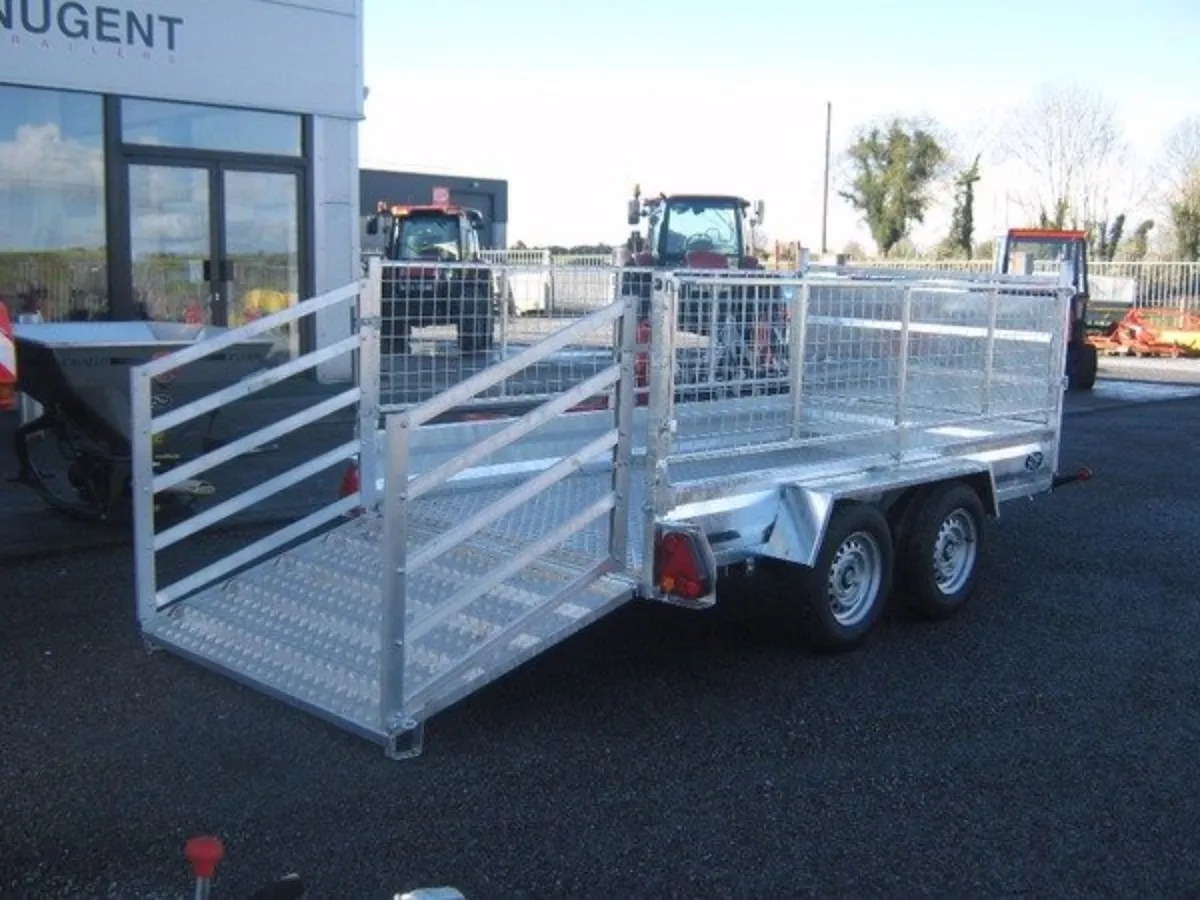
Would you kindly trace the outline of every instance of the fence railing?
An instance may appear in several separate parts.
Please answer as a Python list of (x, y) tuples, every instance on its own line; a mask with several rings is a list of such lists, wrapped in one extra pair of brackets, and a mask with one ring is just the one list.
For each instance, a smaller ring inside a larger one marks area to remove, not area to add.
[[(11, 315), (39, 312), (45, 321), (105, 319), (112, 315), (104, 266), (95, 259), (38, 259), (7, 258), (0, 267), (0, 301), (7, 305)], [(1200, 313), (1200, 262), (1158, 261), (1093, 261), (1089, 265), (1091, 298), (1099, 304)], [(184, 261), (159, 260), (138, 270), (138, 300), (146, 317), (161, 320), (184, 319), (206, 321), (204, 284), (194, 284), (194, 267)], [(237, 326), (297, 302), (295, 267), (264, 262), (240, 263), (228, 314), (229, 324)], [(555, 254), (545, 249), (484, 250), (484, 262), (513, 270), (590, 269), (601, 273), (616, 267), (616, 254)], [(991, 270), (991, 260), (888, 259), (881, 260), (853, 260), (851, 266), (884, 266), (897, 269), (985, 274)], [(795, 272), (797, 262), (785, 253), (768, 256), (763, 267), (772, 272)], [(1035, 263), (1036, 273), (1054, 274), (1054, 263)], [(376, 253), (363, 253), (364, 273), (366, 260)]]
[[(1164, 307), (1193, 311), (1200, 309), (1200, 262), (1154, 261), (1090, 261), (1088, 266), (1090, 296), (1094, 301), (1148, 308)], [(921, 260), (907, 259), (878, 262), (890, 268), (975, 273), (987, 273), (993, 268), (991, 260)], [(1048, 261), (1036, 261), (1033, 268), (1036, 274), (1051, 275), (1059, 273), (1059, 264)], [(855, 261), (856, 266), (874, 264)]]
[[(1089, 265), (1090, 296), (1097, 303), (1145, 308), (1167, 308), (1184, 312), (1200, 312), (1200, 262), (1178, 261), (1091, 261)], [(555, 255), (545, 250), (487, 250), (487, 261), (512, 267), (535, 266), (603, 267), (615, 265), (615, 260), (605, 255)], [(986, 274), (992, 270), (993, 262), (989, 259), (962, 260), (916, 259), (852, 260), (850, 265), (856, 267), (882, 266), (891, 269)], [(768, 271), (785, 272), (796, 270), (796, 260), (785, 255), (772, 255), (764, 263)], [(1039, 261), (1033, 267), (1036, 274), (1057, 275), (1059, 267), (1055, 262)]]
[[(379, 375), (378, 328), (378, 281), (367, 285), (351, 283), (222, 334), (163, 354), (130, 370), (132, 457), (132, 494), (135, 546), (134, 562), (139, 622), (149, 631), (167, 607), (373, 500)], [(216, 446), (168, 470), (160, 471), (153, 450), (157, 437), (329, 362), (349, 355), (358, 370), (354, 385), (321, 402)], [(226, 519), (257, 508), (289, 488), (312, 489), (310, 479), (353, 457), (357, 457), (362, 471), (362, 490), (340, 498), (222, 558), (163, 585), (162, 552)], [(321, 421), (325, 417), (352, 406), (356, 410), (357, 434), (273, 477), (259, 482), (225, 500), (160, 531), (155, 502), (167, 491), (236, 461), (239, 457)], [(259, 371), (229, 385), (216, 382), (196, 399), (163, 411), (162, 386), (180, 378), (195, 378), (198, 384), (208, 386), (188, 366), (209, 364), (208, 376), (222, 367), (212, 365), (267, 337), (274, 330), (332, 310), (350, 313), (356, 324), (349, 336), (303, 355)]]

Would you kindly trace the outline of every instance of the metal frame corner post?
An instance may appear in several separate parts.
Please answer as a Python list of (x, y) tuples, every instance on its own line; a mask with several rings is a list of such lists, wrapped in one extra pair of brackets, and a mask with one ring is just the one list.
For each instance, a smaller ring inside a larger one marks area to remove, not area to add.
[(894, 455), (896, 459), (902, 459), (908, 447), (909, 380), (913, 291), (912, 286), (905, 286), (902, 290), (900, 317), (900, 335), (898, 352), (898, 374), (896, 404), (894, 418), (896, 429), (896, 447)]
[(613, 451), (612, 489), (615, 496), (615, 504), (610, 516), (609, 540), (611, 558), (622, 572), (630, 566), (628, 545), (630, 481), (630, 467), (636, 398), (636, 370), (638, 322), (636, 297), (633, 292), (623, 298), (619, 276), (614, 280), (613, 303), (623, 305), (619, 324), (617, 356), (620, 375), (614, 397), (614, 423), (617, 429), (617, 443)]
[(412, 728), (406, 717), (405, 682), (408, 557), (408, 468), (411, 432), (408, 414), (400, 413), (387, 416), (385, 451), (386, 472), (382, 497), (384, 528), (381, 567), (381, 608), (378, 670), (379, 678), (379, 727), (389, 739)]
[(992, 413), (992, 407), (995, 361), (996, 336), (999, 313), (1000, 294), (998, 288), (993, 288), (988, 294), (988, 308), (987, 331), (985, 340), (984, 379), (982, 388), (981, 409), (982, 416), (989, 417)]
[(678, 316), (678, 281), (676, 277), (656, 274), (651, 278), (651, 335), (649, 353), (649, 386), (646, 464), (645, 469), (644, 547), (642, 583), (645, 588), (652, 588), (656, 520), (670, 510), (671, 502), (669, 459), (673, 448), (676, 428), (674, 396), (675, 390), (675, 327)]
[(360, 444), (359, 457), (359, 489), (363, 507), (370, 509), (375, 507), (380, 500), (377, 488), (379, 472), (378, 445), (377, 439), (381, 401), (381, 356), (382, 260), (373, 256), (368, 262), (368, 276), (358, 296), (358, 330), (359, 342), (357, 376), (360, 395), (356, 427)]
[(791, 438), (797, 441), (802, 436), (804, 373), (806, 358), (808, 319), (811, 294), (811, 286), (807, 279), (802, 277), (795, 294), (794, 306), (792, 311), (788, 345), (789, 358), (788, 362), (789, 388), (791, 395)]
[(158, 612), (156, 554), (155, 548), (153, 444), (154, 440), (152, 394), (152, 377), (144, 372), (142, 367), (133, 367), (129, 370), (131, 406), (131, 463), (133, 532), (136, 608), (139, 626), (144, 634)]
[(1070, 287), (1058, 287), (1056, 291), (1058, 301), (1061, 305), (1058, 319), (1060, 327), (1056, 342), (1052, 339), (1049, 356), (1051, 389), (1050, 408), (1054, 417), (1053, 425), (1057, 431), (1061, 431), (1062, 421), (1065, 409), (1065, 395), (1070, 387), (1070, 380), (1066, 368), (1070, 344), (1072, 340), (1074, 301), (1074, 290)]

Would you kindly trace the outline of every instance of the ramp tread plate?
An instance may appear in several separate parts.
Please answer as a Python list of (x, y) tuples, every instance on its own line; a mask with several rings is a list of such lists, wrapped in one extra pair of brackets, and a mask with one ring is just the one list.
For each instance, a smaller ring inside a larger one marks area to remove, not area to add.
[[(378, 516), (366, 514), (191, 597), (164, 613), (148, 631), (154, 639), (270, 692), (351, 723), (367, 733), (381, 734), (378, 713), (383, 522)], [(409, 645), (405, 669), (406, 697), (427, 690), (426, 701), (440, 708), (439, 697), (463, 695), (491, 680), (629, 598), (632, 583), (619, 576), (603, 576), (581, 591), (552, 604), (548, 602), (599, 561), (566, 551), (528, 568), (454, 612), (439, 606), (511, 558), (519, 546), (485, 539), (466, 542), (409, 577), (406, 622), (427, 631)], [(414, 536), (426, 539), (443, 530), (417, 520), (409, 523)], [(493, 640), (519, 618), (523, 620), (501, 641)]]

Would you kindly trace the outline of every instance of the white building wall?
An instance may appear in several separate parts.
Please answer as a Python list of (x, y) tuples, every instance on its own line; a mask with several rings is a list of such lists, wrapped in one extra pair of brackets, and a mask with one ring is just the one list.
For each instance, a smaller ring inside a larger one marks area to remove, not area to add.
[(18, 84), (196, 103), (206, 103), (359, 119), (363, 116), (362, 0), (73, 0), (69, 3), (40, 0), (0, 0), (0, 79)]
[[(315, 226), (312, 266), (317, 293), (348, 284), (360, 277), (359, 248), (358, 123), (364, 116), (363, 0), (76, 0), (46, 4), (41, 0), (0, 0), (0, 82), (47, 88), (314, 115), (313, 203)], [(318, 318), (315, 331), (318, 348), (349, 335), (349, 313), (332, 312)], [(319, 368), (318, 377), (325, 382), (352, 377), (349, 358)]]
[[(344, 119), (316, 118), (313, 125), (314, 159), (314, 239), (315, 287), (318, 294), (343, 286), (361, 277), (360, 254), (358, 152), (358, 123)], [(351, 328), (350, 311), (344, 307), (316, 313), (316, 344), (323, 347), (349, 336)], [(353, 378), (352, 359), (344, 355), (318, 367), (318, 379), (325, 383), (347, 380)]]

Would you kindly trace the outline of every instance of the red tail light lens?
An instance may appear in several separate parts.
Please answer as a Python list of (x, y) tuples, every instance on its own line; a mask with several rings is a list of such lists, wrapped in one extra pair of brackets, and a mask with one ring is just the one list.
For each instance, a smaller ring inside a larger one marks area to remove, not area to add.
[(350, 463), (344, 472), (338, 490), (338, 498), (344, 498), (350, 496), (358, 491), (360, 486), (358, 466), (354, 463)]
[(656, 549), (655, 562), (655, 584), (664, 594), (691, 601), (701, 600), (713, 592), (713, 576), (696, 538), (683, 532), (668, 532), (660, 536)]
[[(647, 350), (639, 350), (635, 357), (635, 387), (640, 388), (646, 388), (649, 382), (649, 355)], [(638, 325), (635, 342), (639, 348), (646, 347), (650, 344), (652, 331), (651, 324), (648, 320), (643, 320)]]
[[(360, 490), (359, 468), (356, 462), (350, 462), (345, 470), (339, 485), (337, 495), (340, 500), (353, 495)], [(361, 506), (356, 508), (348, 515), (352, 517), (360, 515), (363, 510)]]

